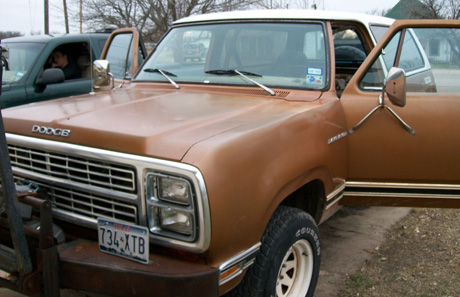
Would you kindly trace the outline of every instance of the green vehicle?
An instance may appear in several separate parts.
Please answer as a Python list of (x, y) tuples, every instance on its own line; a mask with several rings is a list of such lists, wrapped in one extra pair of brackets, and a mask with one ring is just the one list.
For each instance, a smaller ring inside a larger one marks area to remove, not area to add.
[[(2, 94), (0, 101), (0, 107), (5, 108), (40, 101), (86, 93), (90, 92), (92, 87), (91, 70), (92, 61), (98, 59), (101, 55), (109, 33), (90, 33), (86, 34), (69, 34), (56, 36), (48, 35), (18, 37), (1, 40), (3, 55), (2, 65), (3, 69)], [(57, 50), (67, 57), (68, 62), (74, 66), (77, 72), (76, 76), (66, 79), (63, 71), (55, 66), (54, 56)]]

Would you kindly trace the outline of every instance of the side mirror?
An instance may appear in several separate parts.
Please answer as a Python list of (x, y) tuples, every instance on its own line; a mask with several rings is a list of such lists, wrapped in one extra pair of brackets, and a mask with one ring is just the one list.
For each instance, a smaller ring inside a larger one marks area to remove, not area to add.
[(45, 69), (38, 77), (35, 82), (38, 86), (45, 86), (49, 84), (55, 84), (64, 82), (65, 78), (65, 76), (63, 70), (59, 68), (48, 68), (50, 69)]
[(387, 95), (390, 102), (395, 105), (403, 108), (406, 104), (406, 76), (404, 70), (393, 66), (390, 70), (386, 81), (384, 90)]
[(111, 76), (110, 71), (110, 66), (108, 61), (106, 60), (95, 60), (93, 63), (93, 74), (94, 80), (93, 82), (96, 87), (106, 86), (110, 85), (110, 80)]
[[(0, 41), (0, 64), (1, 62), (0, 69), (0, 83), (2, 82), (3, 76), (3, 69), (5, 66), (5, 70), (9, 70), (8, 69), (6, 58), (4, 60), (3, 51), (3, 47), (1, 47), (1, 39)], [(1, 84), (2, 86), (0, 88), (0, 95), (1, 97), (2, 87), (3, 89), (3, 84)]]

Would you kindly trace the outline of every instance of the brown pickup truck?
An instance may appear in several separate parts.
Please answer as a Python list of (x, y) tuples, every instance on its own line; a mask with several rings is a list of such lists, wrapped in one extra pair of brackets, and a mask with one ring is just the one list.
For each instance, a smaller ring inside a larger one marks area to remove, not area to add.
[[(32, 272), (16, 272), (0, 261), (1, 269), (10, 273), (21, 291), (31, 290), (39, 284), (119, 296), (215, 296), (226, 294), (233, 296), (313, 296), (319, 274), (321, 248), (317, 225), (328, 218), (342, 205), (375, 205), (441, 207), (460, 207), (460, 138), (458, 134), (460, 107), (460, 21), (395, 21), (381, 17), (322, 11), (273, 11), (268, 10), (224, 13), (196, 16), (177, 21), (141, 65), (136, 30), (117, 31), (110, 37), (103, 54), (127, 56), (125, 63), (110, 65), (102, 60), (94, 62), (95, 84), (100, 87), (95, 93), (12, 108), (3, 111), (9, 155), (16, 184), (37, 199), (51, 204), (57, 271), (50, 269), (31, 248)], [(20, 205), (24, 223), (38, 229), (38, 210)], [(57, 284), (30, 277), (36, 270), (51, 271), (60, 280)], [(7, 224), (2, 220), (1, 244), (11, 249)]]

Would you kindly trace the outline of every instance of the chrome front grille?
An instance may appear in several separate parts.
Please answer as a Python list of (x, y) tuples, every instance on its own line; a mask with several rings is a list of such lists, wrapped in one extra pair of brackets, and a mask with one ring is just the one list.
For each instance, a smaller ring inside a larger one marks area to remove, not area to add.
[(57, 153), (53, 153), (11, 145), (9, 145), (9, 153), (12, 166), (24, 170), (74, 182), (102, 188), (113, 191), (119, 191), (125, 193), (136, 193), (135, 171), (133, 168), (97, 161), (83, 159), (83, 158)]
[(103, 161), (76, 156), (65, 152), (52, 152), (9, 144), (8, 148), (12, 167), (16, 177), (20, 179), (25, 179), (37, 185), (46, 192), (53, 205), (56, 215), (65, 219), (69, 215), (83, 221), (95, 223), (98, 217), (104, 217), (138, 224), (137, 201), (116, 197), (137, 197), (136, 180), (136, 168), (108, 161)]
[(29, 180), (42, 188), (46, 188), (48, 196), (52, 202), (53, 206), (60, 211), (63, 211), (95, 220), (99, 217), (105, 217), (128, 222), (137, 223), (137, 210), (136, 206), (127, 204), (120, 201), (92, 193), (50, 185), (46, 185), (42, 183), (31, 180)]

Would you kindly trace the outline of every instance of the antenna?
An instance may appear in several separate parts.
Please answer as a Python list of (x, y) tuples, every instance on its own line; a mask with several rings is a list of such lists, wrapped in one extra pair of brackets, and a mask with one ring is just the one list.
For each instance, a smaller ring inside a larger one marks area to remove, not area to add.
[(66, 32), (68, 35), (69, 31), (69, 27), (68, 16), (66, 0), (63, 0), (63, 4), (64, 14), (65, 24)]

